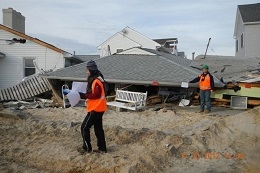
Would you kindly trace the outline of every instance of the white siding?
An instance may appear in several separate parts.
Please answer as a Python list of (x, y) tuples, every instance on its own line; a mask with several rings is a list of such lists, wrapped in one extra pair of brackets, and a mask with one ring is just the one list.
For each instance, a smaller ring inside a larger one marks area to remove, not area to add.
[(157, 45), (158, 46), (160, 47), (161, 45), (147, 37), (128, 27), (127, 26), (124, 30), (126, 31), (125, 35), (129, 38), (130, 38), (141, 45), (144, 48), (156, 49)]
[[(64, 67), (64, 61), (63, 54), (57, 52), (45, 47), (35, 43), (27, 40), (26, 44), (20, 44), (18, 43), (10, 45), (6, 44), (6, 41), (0, 40), (0, 51), (6, 55), (4, 58), (0, 58), (0, 89), (12, 86), (20, 82), (24, 77), (24, 70), (23, 57), (29, 57), (36, 58), (37, 63), (40, 69), (48, 70), (53, 69), (55, 70)], [(4, 30), (0, 29), (0, 38), (6, 40), (16, 38), (20, 38), (15, 35)]]
[(245, 45), (245, 43), (243, 48), (241, 48), (241, 37), (242, 33), (246, 32), (245, 31), (245, 27), (242, 20), (240, 13), (237, 13), (238, 17), (237, 15), (237, 30), (235, 34), (236, 39), (235, 40), (235, 46), (236, 44), (236, 40), (238, 40), (238, 51), (234, 50), (236, 51), (235, 56), (239, 58), (245, 57)]
[(107, 56), (109, 55), (108, 46), (109, 44), (111, 54), (117, 53), (117, 49), (121, 49), (126, 50), (135, 47), (140, 47), (154, 49), (155, 49), (161, 45), (159, 44), (147, 37), (128, 27), (127, 27), (121, 31), (117, 33), (113, 36), (100, 45), (99, 49), (101, 50), (101, 57)]
[(254, 25), (245, 25), (245, 35), (244, 40), (245, 38), (245, 44), (246, 48), (245, 57), (256, 57), (260, 58), (260, 24), (256, 24)]
[(121, 34), (118, 33), (115, 35), (107, 41), (101, 46), (101, 57), (108, 56), (109, 54), (108, 45), (110, 48), (111, 55), (112, 54), (117, 53), (117, 49), (121, 49), (125, 50), (133, 47), (137, 47), (141, 45), (137, 43)]

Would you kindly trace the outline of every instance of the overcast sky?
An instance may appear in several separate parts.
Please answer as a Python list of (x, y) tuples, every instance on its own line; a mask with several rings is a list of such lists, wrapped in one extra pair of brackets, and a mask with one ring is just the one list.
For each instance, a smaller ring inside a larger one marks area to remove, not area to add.
[[(40, 39), (72, 53), (76, 50), (76, 54), (100, 54), (96, 47), (111, 36), (117, 32), (128, 26), (152, 39), (159, 38), (177, 37), (179, 41), (178, 48), (179, 51), (185, 51), (189, 59), (193, 51), (197, 55), (204, 54), (209, 37), (212, 37), (208, 54), (219, 55), (234, 55), (235, 50), (233, 35), (237, 5), (242, 4), (259, 3), (260, 0), (163, 0), (69, 0), (0, 0), (0, 5), (1, 9), (11, 7), (17, 11), (21, 12), (26, 18), (26, 34)], [(2, 23), (2, 13), (0, 13), (0, 23)]]

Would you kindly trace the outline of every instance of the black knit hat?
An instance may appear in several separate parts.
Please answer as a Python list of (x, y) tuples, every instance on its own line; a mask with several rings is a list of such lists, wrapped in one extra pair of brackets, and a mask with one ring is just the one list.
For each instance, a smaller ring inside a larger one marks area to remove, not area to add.
[(88, 62), (86, 68), (90, 70), (98, 70), (98, 68), (95, 62), (95, 61), (92, 60)]

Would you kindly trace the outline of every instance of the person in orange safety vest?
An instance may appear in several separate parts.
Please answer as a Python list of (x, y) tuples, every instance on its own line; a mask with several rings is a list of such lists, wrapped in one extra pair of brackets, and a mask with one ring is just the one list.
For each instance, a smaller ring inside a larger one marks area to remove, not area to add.
[[(209, 113), (211, 110), (211, 103), (210, 96), (213, 91), (214, 87), (214, 80), (213, 76), (209, 73), (209, 67), (206, 65), (204, 65), (203, 68), (203, 73), (191, 81), (190, 82), (190, 83), (194, 83), (199, 82), (200, 94), (200, 113), (205, 112), (205, 113)], [(205, 105), (206, 103), (206, 109), (204, 112)]]
[[(89, 61), (87, 64), (86, 68), (88, 76), (88, 85), (86, 94), (82, 93), (80, 93), (81, 100), (82, 99), (86, 99), (86, 110), (87, 114), (81, 126), (81, 131), (83, 140), (83, 144), (82, 148), (78, 148), (78, 152), (82, 153), (80, 154), (88, 153), (92, 152), (107, 153), (106, 143), (104, 134), (102, 118), (104, 113), (107, 109), (106, 97), (105, 92), (105, 83), (103, 75), (102, 75), (94, 61)], [(90, 129), (93, 125), (94, 127), (94, 131), (97, 138), (97, 143), (98, 149), (96, 150), (92, 150), (92, 147), (90, 139)]]

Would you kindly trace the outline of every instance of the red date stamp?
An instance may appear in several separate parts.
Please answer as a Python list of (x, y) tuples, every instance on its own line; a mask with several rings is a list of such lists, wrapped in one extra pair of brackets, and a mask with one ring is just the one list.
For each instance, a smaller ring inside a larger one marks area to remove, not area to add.
[(216, 159), (217, 160), (221, 158), (222, 156), (222, 158), (231, 159), (244, 159), (245, 157), (245, 155), (243, 153), (239, 152), (233, 154), (228, 152), (221, 153), (219, 152), (206, 152), (202, 153), (198, 152), (187, 153), (185, 152), (181, 152), (180, 155), (181, 158), (186, 159), (197, 159), (195, 160), (204, 159), (202, 158), (210, 160)]

